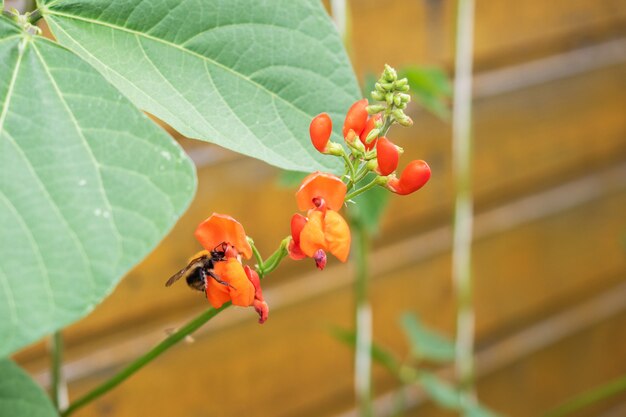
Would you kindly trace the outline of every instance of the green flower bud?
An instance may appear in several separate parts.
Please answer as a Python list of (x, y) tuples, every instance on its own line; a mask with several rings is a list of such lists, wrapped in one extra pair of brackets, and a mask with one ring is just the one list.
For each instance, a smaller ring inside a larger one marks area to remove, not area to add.
[(402, 110), (406, 109), (407, 105), (406, 103), (401, 102), (400, 104), (396, 106), (398, 109), (402, 109)]
[(376, 128), (375, 128), (370, 131), (365, 140), (368, 145), (370, 143), (378, 137), (380, 133), (380, 129)]
[(396, 119), (399, 124), (405, 127), (409, 127), (413, 125), (413, 123), (412, 119), (408, 116), (404, 115), (404, 118), (400, 119)]
[(379, 82), (378, 81), (375, 85), (375, 90), (380, 92), (384, 94), (386, 91), (383, 87), (381, 83)]
[(393, 93), (389, 92), (390, 93), (386, 93), (385, 98), (386, 103), (390, 106), (394, 105), (393, 104), (393, 100), (394, 96)]
[(407, 103), (411, 101), (411, 97), (409, 94), (399, 93), (396, 95), (400, 98), (403, 103)]
[(386, 107), (382, 105), (370, 105), (366, 107), (368, 114), (372, 115), (375, 114), (379, 113), (385, 110)]
[(384, 93), (376, 90), (375, 90), (371, 92), (371, 96), (373, 100), (379, 101), (383, 101), (385, 100), (385, 96)]
[(408, 81), (407, 78), (403, 78), (394, 82), (395, 87), (398, 89), (400, 88), (408, 85)]
[(410, 86), (408, 85), (405, 85), (397, 87), (397, 91), (406, 92), (410, 91)]
[(391, 82), (395, 81), (397, 79), (397, 75), (396, 71), (392, 67), (385, 63), (385, 67), (383, 73), (383, 77), (386, 81)]
[(370, 171), (374, 171), (378, 168), (378, 164), (376, 159), (371, 159), (373, 160), (368, 161), (366, 165), (367, 169)]
[(395, 96), (394, 94), (394, 102), (395, 106), (400, 106), (402, 104), (402, 100), (400, 96), (396, 94)]
[(384, 90), (389, 92), (393, 91), (394, 87), (393, 83), (382, 83), (380, 84)]
[(326, 151), (325, 153), (330, 155), (339, 156), (340, 156), (345, 152), (343, 146), (339, 143), (333, 142), (329, 142), (327, 145)]

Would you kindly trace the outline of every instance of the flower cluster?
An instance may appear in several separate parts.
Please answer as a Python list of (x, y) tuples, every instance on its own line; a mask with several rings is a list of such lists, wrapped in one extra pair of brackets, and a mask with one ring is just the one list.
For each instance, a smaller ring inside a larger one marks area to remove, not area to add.
[(373, 99), (380, 103), (369, 105), (367, 98), (358, 100), (348, 110), (343, 127), (344, 140), (351, 152), (348, 158), (342, 145), (330, 141), (332, 130), (332, 121), (327, 113), (322, 113), (314, 118), (310, 126), (310, 135), (313, 146), (321, 153), (344, 157), (345, 161), (349, 188), (355, 187), (370, 172), (377, 174), (375, 184), (380, 185), (399, 195), (405, 195), (415, 192), (426, 184), (431, 174), (428, 164), (422, 160), (412, 160), (397, 178), (395, 173), (398, 167), (400, 155), (403, 151), (385, 136), (392, 125), (411, 126), (414, 122), (403, 112), (410, 100), (409, 86), (406, 78), (398, 79), (397, 72), (387, 65), (371, 94)]
[[(346, 263), (350, 250), (351, 238), (348, 224), (339, 212), (346, 202), (375, 186), (382, 186), (399, 195), (406, 195), (414, 192), (426, 184), (431, 175), (429, 166), (422, 160), (411, 161), (397, 178), (396, 172), (402, 150), (386, 137), (391, 125), (411, 126), (414, 122), (403, 112), (410, 100), (407, 78), (399, 79), (395, 71), (387, 65), (371, 94), (375, 103), (370, 105), (367, 99), (357, 100), (347, 112), (342, 131), (347, 153), (343, 144), (329, 141), (334, 127), (330, 115), (323, 113), (313, 118), (309, 130), (312, 145), (321, 153), (343, 158), (345, 170), (342, 177), (322, 172), (314, 172), (304, 179), (296, 193), (297, 209), (304, 214), (296, 213), (291, 217), (291, 235), (283, 240), (278, 250), (264, 261), (246, 234), (241, 224), (229, 216), (214, 214), (198, 226), (195, 236), (206, 250), (204, 258), (195, 258), (194, 268), (198, 265), (202, 266), (199, 283), (192, 274), (186, 279), (191, 287), (203, 289), (212, 307), (218, 308), (228, 301), (239, 306), (253, 306), (259, 315), (261, 324), (267, 319), (268, 309), (260, 287), (260, 277), (274, 270), (286, 255), (295, 260), (313, 258), (318, 269), (325, 269), (328, 252), (341, 261)], [(250, 259), (253, 254), (258, 262), (254, 269), (242, 264), (242, 258)], [(182, 277), (191, 266), (179, 272)]]

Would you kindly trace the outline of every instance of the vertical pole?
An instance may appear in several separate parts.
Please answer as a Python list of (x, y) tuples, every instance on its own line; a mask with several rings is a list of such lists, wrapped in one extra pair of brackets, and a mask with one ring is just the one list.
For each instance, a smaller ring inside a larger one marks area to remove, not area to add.
[(456, 356), (455, 364), (462, 404), (466, 405), (475, 401), (473, 385), (474, 381), (473, 346), (474, 342), (474, 317), (472, 287), (472, 261), (471, 257), (473, 218), (473, 200), (471, 186), (472, 134), (471, 130), (472, 94), (472, 64), (473, 46), (474, 0), (458, 0), (453, 111), (453, 138), (452, 155), (455, 195), (453, 249), (452, 258), (452, 277), (456, 293), (457, 311)]

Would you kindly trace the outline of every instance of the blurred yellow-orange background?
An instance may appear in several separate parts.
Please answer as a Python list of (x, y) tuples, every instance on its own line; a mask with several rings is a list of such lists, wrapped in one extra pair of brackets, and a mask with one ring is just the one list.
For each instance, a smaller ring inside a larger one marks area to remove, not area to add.
[[(508, 416), (535, 416), (569, 397), (626, 372), (626, 70), (626, 3), (622, 0), (476, 0), (474, 64), (474, 188), (476, 212), (474, 258), (478, 394), (487, 406)], [(259, 327), (252, 309), (228, 309), (194, 336), (194, 341), (175, 347), (107, 395), (76, 413), (76, 417), (99, 416), (345, 416), (354, 414), (352, 351), (329, 335), (330, 325), (353, 326), (352, 266), (331, 262), (323, 273), (314, 270), (312, 263), (286, 261), (264, 284), (271, 315), (267, 323)], [(182, 284), (166, 289), (163, 282), (200, 248), (192, 237), (196, 225), (213, 212), (228, 213), (240, 220), (263, 254), (270, 254), (289, 231), (289, 218), (296, 208), (292, 190), (277, 185), (277, 169), (207, 144), (179, 138), (198, 167), (199, 187), (194, 204), (157, 250), (127, 276), (106, 301), (88, 317), (66, 330), (65, 370), (72, 399), (90, 390), (207, 306), (205, 299)], [(402, 311), (416, 311), (426, 323), (449, 335), (454, 335), (455, 307), (450, 276), (450, 254), (452, 201), (450, 125), (414, 105), (408, 109), (415, 126), (392, 131), (393, 139), (406, 150), (402, 160), (426, 159), (434, 172), (431, 181), (422, 191), (407, 197), (394, 196), (374, 246), (371, 263), (374, 340), (402, 355), (409, 350), (397, 322)], [(350, 4), (350, 54), (359, 78), (379, 73), (386, 62), (398, 68), (412, 65), (441, 67), (452, 77), (456, 2), (445, 0), (353, 0)], [(46, 385), (47, 359), (43, 342), (16, 355), (17, 361)], [(397, 384), (382, 368), (374, 367), (374, 386), (381, 417), (390, 409)], [(580, 416), (626, 416), (626, 394), (586, 409)], [(407, 415), (432, 416), (449, 415), (422, 401), (418, 391), (409, 391)]]

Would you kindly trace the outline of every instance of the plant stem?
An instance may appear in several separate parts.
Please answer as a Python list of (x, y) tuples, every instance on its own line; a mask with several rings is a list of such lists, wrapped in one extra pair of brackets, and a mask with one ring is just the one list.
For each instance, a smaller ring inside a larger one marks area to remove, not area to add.
[(283, 259), (287, 256), (288, 252), (287, 248), (291, 238), (290, 235), (282, 240), (279, 247), (269, 258), (265, 260), (263, 268), (260, 274), (262, 279), (264, 275), (265, 275), (275, 270), (280, 264)]
[(58, 410), (67, 406), (67, 389), (65, 381), (63, 377), (62, 368), (63, 342), (61, 331), (57, 331), (52, 334), (50, 341), (50, 356), (51, 394), (53, 403)]
[[(61, 417), (67, 417), (75, 411), (114, 388), (129, 377), (183, 339), (198, 329), (222, 311), (230, 306), (232, 302), (227, 302), (218, 309), (212, 308), (203, 312), (177, 331), (172, 334), (152, 349), (137, 359), (117, 374), (93, 390), (77, 400), (61, 413)], [(268, 273), (276, 269), (282, 260), (287, 254), (287, 246), (291, 237), (287, 237), (281, 241), (281, 245), (267, 260), (263, 261), (260, 254), (253, 243), (252, 239), (248, 239), (253, 251), (255, 257), (259, 263), (260, 269), (257, 271), (261, 279)]]
[(626, 390), (626, 375), (622, 376), (602, 385), (585, 392), (580, 395), (570, 399), (545, 413), (542, 417), (560, 417), (565, 416), (592, 404), (610, 397)]
[(348, 201), (360, 194), (370, 189), (379, 184), (379, 177), (375, 177), (372, 181), (361, 188), (353, 191), (345, 196), (345, 201)]
[(252, 249), (253, 254), (257, 262), (257, 268), (259, 271), (263, 271), (264, 267), (264, 263), (262, 257), (260, 253), (256, 247), (253, 240), (249, 237), (247, 237), (247, 240), (250, 245)]
[(457, 28), (453, 112), (453, 140), (452, 153), (455, 196), (453, 248), (452, 257), (452, 278), (455, 286), (457, 307), (456, 357), (455, 364), (462, 404), (467, 405), (475, 402), (473, 353), (474, 335), (474, 316), (472, 291), (471, 254), (473, 219), (473, 201), (471, 187), (471, 93), (474, 5), (474, 0), (458, 0)]
[(61, 414), (62, 417), (67, 417), (80, 408), (104, 394), (112, 389), (131, 376), (140, 369), (146, 365), (187, 336), (195, 331), (219, 313), (230, 306), (232, 302), (227, 302), (218, 309), (212, 308), (205, 311), (168, 337), (149, 351), (134, 361), (120, 372), (74, 402), (66, 409)]
[(350, 181), (353, 182), (356, 176), (356, 173), (353, 165), (345, 151), (342, 151), (341, 154), (342, 157), (346, 166), (350, 173)]
[(373, 411), (371, 397), (371, 369), (372, 327), (371, 308), (368, 298), (368, 286), (369, 274), (368, 267), (369, 237), (361, 221), (352, 221), (354, 238), (354, 261), (356, 265), (356, 271), (354, 291), (355, 299), (355, 322), (356, 326), (355, 333), (356, 337), (355, 354), (355, 374), (354, 379), (356, 400), (361, 417), (368, 417), (373, 416)]

